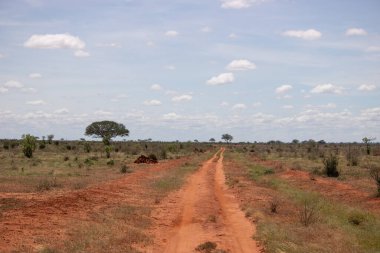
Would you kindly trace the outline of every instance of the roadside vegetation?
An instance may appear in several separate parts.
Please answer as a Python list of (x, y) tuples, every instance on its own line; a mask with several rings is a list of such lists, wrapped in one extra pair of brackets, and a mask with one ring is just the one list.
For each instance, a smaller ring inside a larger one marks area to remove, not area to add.
[(247, 217), (256, 224), (257, 230), (255, 238), (264, 246), (267, 252), (380, 252), (380, 200), (378, 196), (378, 170), (380, 162), (380, 146), (376, 144), (371, 144), (369, 156), (367, 143), (361, 144), (328, 144), (309, 141), (303, 143), (295, 142), (291, 144), (286, 144), (277, 142), (254, 144), (244, 144), (230, 145), (225, 154), (225, 166), (227, 182), (242, 201), (241, 206)]

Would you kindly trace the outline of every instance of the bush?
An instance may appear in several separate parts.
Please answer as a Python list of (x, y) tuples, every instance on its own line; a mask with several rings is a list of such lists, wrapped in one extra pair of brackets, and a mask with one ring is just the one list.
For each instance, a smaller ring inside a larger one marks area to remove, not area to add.
[(359, 212), (354, 212), (349, 215), (348, 220), (352, 225), (356, 225), (356, 226), (361, 224), (367, 220), (366, 216), (363, 214)]
[(6, 141), (3, 145), (3, 147), (5, 150), (9, 150), (9, 143), (7, 142)]
[(41, 180), (37, 185), (36, 187), (37, 191), (45, 191), (50, 190), (55, 187), (59, 187), (60, 186), (57, 182), (56, 178), (51, 179), (53, 180), (45, 179)]
[(155, 154), (151, 154), (147, 157), (152, 161), (155, 162), (159, 161), (158, 160)]
[(90, 153), (91, 152), (91, 148), (90, 144), (86, 142), (84, 145), (84, 148), (85, 152)]
[(25, 156), (29, 158), (31, 158), (33, 155), (33, 151), (35, 150), (36, 146), (36, 137), (33, 136), (29, 134), (25, 134), (27, 135), (23, 135), (22, 140), (22, 145), (23, 149), (22, 149)]
[(214, 250), (216, 249), (217, 245), (217, 244), (213, 242), (208, 241), (206, 242), (201, 244), (196, 247), (195, 250), (205, 252), (210, 253)]
[(324, 163), (326, 175), (329, 177), (337, 177), (339, 176), (338, 165), (338, 158), (336, 155), (332, 155), (332, 153), (329, 157), (324, 159)]
[(132, 171), (125, 165), (124, 165), (120, 168), (120, 172), (123, 173), (131, 173)]
[(108, 161), (107, 160), (107, 165), (112, 166), (115, 164), (114, 160), (112, 159)]
[(43, 150), (41, 149), (45, 149), (46, 145), (45, 143), (40, 143), (39, 148), (39, 149)]
[(305, 199), (303, 202), (301, 209), (300, 207), (299, 216), (301, 224), (305, 226), (306, 227), (318, 221), (319, 219), (319, 211), (320, 207), (318, 202), (313, 199)]
[(64, 161), (68, 161), (70, 159), (69, 156), (65, 156), (64, 159)]
[(377, 186), (377, 197), (380, 197), (380, 166), (379, 166), (375, 164), (371, 164), (367, 165), (368, 169), (369, 169), (371, 178), (374, 180)]

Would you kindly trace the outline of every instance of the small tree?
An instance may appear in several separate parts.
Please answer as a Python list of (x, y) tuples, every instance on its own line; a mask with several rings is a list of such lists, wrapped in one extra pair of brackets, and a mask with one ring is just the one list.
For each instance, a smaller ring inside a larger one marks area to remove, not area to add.
[(376, 140), (376, 138), (371, 138), (365, 137), (361, 140), (366, 144), (366, 149), (367, 155), (370, 155), (370, 145), (372, 141)]
[(85, 135), (86, 135), (98, 138), (102, 138), (103, 143), (107, 146), (110, 145), (110, 142), (112, 138), (119, 136), (128, 136), (129, 134), (129, 130), (125, 128), (124, 124), (113, 122), (115, 121), (101, 121), (97, 122), (94, 122), (88, 126), (87, 127), (85, 131)]
[(106, 157), (109, 158), (110, 158), (111, 154), (110, 156), (112, 150), (111, 146), (107, 145), (105, 147)]
[(215, 141), (215, 139), (214, 138), (210, 138), (209, 141), (210, 142), (214, 143)]
[(233, 140), (233, 136), (232, 136), (229, 134), (223, 134), (221, 138), (221, 139), (226, 141), (228, 143), (232, 141)]
[(330, 156), (324, 159), (324, 161), (325, 171), (328, 177), (337, 177), (339, 176), (338, 165), (338, 157), (335, 155), (330, 154)]
[(23, 148), (23, 152), (26, 157), (31, 158), (33, 155), (33, 151), (35, 150), (36, 146), (37, 138), (29, 134), (27, 134), (22, 136), (22, 140), (21, 144)]
[(366, 167), (368, 167), (370, 174), (371, 177), (375, 182), (377, 186), (377, 197), (380, 197), (380, 166), (379, 166), (375, 164), (370, 164)]
[(54, 140), (54, 135), (52, 134), (48, 135), (47, 136), (48, 140), (48, 144), (52, 144), (53, 138)]

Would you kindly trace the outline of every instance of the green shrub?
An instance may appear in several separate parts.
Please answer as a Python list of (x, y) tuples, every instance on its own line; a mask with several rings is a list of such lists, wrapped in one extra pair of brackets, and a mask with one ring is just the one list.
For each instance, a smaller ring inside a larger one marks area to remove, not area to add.
[(46, 144), (44, 143), (40, 143), (39, 148), (40, 150), (41, 148), (41, 150), (46, 148)]
[(35, 150), (36, 146), (36, 137), (33, 136), (29, 134), (25, 134), (27, 135), (23, 135), (22, 139), (22, 143), (21, 144), (23, 148), (23, 152), (26, 157), (31, 158), (33, 155), (33, 151)]
[(115, 164), (114, 160), (112, 159), (108, 161), (107, 160), (107, 165), (112, 166)]
[(208, 241), (206, 242), (201, 244), (196, 247), (195, 250), (205, 252), (210, 253), (214, 250), (216, 249), (217, 245), (217, 244), (213, 242)]
[(324, 163), (326, 175), (329, 177), (337, 177), (339, 176), (338, 165), (338, 157), (335, 155), (330, 154), (330, 156), (324, 159)]

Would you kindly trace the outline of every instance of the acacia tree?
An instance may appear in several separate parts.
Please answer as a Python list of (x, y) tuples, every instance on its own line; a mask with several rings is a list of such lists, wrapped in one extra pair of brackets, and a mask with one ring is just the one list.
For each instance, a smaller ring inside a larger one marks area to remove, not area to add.
[(210, 138), (209, 141), (210, 142), (214, 143), (215, 141), (215, 139), (214, 138)]
[(370, 155), (370, 146), (371, 142), (375, 140), (377, 138), (371, 138), (365, 137), (361, 140), (366, 144), (366, 147), (367, 155)]
[(232, 141), (233, 140), (233, 136), (229, 134), (223, 134), (221, 138), (221, 139), (226, 141), (228, 143)]
[(97, 138), (102, 138), (104, 145), (109, 146), (110, 144), (111, 139), (118, 136), (127, 136), (129, 135), (129, 131), (123, 124), (114, 122), (115, 121), (97, 121), (99, 122), (94, 122), (92, 123), (88, 126), (87, 127), (85, 131), (85, 135), (90, 136)]

